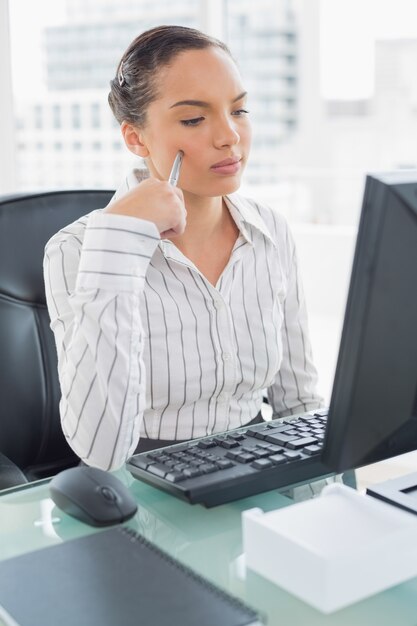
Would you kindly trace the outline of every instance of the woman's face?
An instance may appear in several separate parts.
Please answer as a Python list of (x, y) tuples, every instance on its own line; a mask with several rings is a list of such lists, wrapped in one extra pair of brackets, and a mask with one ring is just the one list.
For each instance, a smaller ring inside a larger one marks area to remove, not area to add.
[(147, 163), (152, 175), (167, 181), (176, 154), (180, 149), (185, 152), (179, 180), (179, 185), (183, 191), (199, 196), (211, 197), (225, 195), (238, 189), (243, 171), (249, 155), (251, 136), (251, 128), (246, 107), (246, 95), (237, 67), (231, 58), (219, 48), (211, 47), (201, 50), (191, 50), (180, 53), (169, 66), (161, 70), (157, 80), (159, 98), (148, 106), (146, 125), (138, 132), (147, 152)]

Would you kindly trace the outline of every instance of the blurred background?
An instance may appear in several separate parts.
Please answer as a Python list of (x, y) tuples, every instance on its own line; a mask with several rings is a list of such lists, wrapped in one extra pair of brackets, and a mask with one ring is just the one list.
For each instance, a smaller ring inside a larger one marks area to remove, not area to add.
[(0, 103), (0, 194), (66, 188), (115, 188), (134, 161), (121, 140), (120, 132), (107, 104), (108, 86), (121, 56), (133, 38), (143, 30), (159, 24), (178, 24), (196, 27), (227, 42), (239, 64), (249, 96), (248, 104), (254, 128), (253, 148), (242, 191), (269, 204), (288, 218), (297, 242), (309, 312), (312, 343), (320, 378), (320, 392), (329, 400), (340, 335), (351, 264), (366, 173), (417, 167), (417, 24), (414, 0), (174, 0), (4, 0), (0, 0), (0, 69), (2, 92)]

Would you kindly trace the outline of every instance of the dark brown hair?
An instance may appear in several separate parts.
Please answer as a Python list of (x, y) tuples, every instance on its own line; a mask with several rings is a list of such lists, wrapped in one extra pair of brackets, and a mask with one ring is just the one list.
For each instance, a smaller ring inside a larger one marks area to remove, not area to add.
[(193, 28), (167, 25), (151, 29), (139, 35), (130, 45), (123, 55), (119, 63), (115, 78), (110, 81), (110, 92), (108, 96), (109, 104), (115, 117), (120, 124), (124, 121), (139, 126), (145, 126), (147, 109), (150, 103), (158, 98), (157, 81), (158, 72), (162, 68), (168, 66), (175, 56), (184, 51), (218, 47), (231, 56), (229, 49), (224, 43)]

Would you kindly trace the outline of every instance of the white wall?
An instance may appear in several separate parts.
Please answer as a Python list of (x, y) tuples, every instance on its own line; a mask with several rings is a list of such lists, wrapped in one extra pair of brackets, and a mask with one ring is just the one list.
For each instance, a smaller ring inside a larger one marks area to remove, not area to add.
[(314, 357), (319, 374), (319, 391), (329, 403), (341, 333), (356, 236), (356, 229), (352, 227), (324, 226), (305, 224), (293, 224), (291, 228), (296, 242), (309, 314), (310, 333)]

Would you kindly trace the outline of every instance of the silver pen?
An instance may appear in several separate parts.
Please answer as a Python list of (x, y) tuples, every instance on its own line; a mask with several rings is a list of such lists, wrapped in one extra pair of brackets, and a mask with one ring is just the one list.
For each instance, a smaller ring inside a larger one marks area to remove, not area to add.
[(178, 181), (183, 158), (184, 154), (182, 150), (179, 150), (174, 161), (171, 172), (170, 173), (168, 181), (172, 186), (177, 186)]

